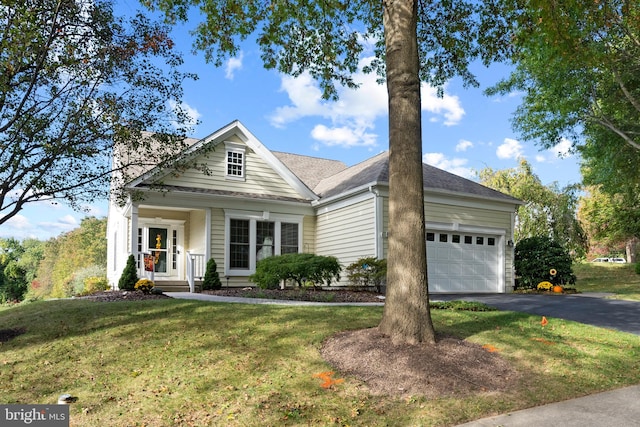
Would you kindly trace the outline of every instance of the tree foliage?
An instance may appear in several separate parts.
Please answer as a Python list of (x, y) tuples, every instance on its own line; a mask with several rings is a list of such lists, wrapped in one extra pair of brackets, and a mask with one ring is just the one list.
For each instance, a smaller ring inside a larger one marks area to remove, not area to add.
[(633, 262), (635, 255), (635, 242), (640, 236), (640, 194), (627, 192), (612, 194), (601, 191), (599, 187), (591, 186), (587, 188), (587, 193), (580, 198), (578, 215), (588, 235), (591, 244), (604, 247), (607, 254), (617, 247), (630, 244), (626, 257), (629, 262)]
[(29, 285), (35, 277), (38, 265), (43, 256), (43, 250), (44, 242), (34, 239), (26, 239), (21, 242), (14, 238), (0, 239), (0, 301), (21, 301), (24, 297)]
[(91, 266), (100, 266), (106, 276), (106, 218), (99, 219), (94, 217), (87, 217), (81, 221), (80, 227), (49, 240), (45, 244), (43, 258), (38, 267), (36, 282), (32, 285), (34, 298), (52, 297), (64, 297), (73, 295), (73, 284), (74, 276), (78, 271)]
[(640, 65), (637, 60), (640, 55), (640, 3), (625, 0), (585, 1), (578, 0), (556, 1), (537, 0), (515, 4), (504, 0), (502, 9), (509, 12), (513, 30), (511, 42), (513, 50), (512, 60), (516, 67), (512, 75), (493, 88), (490, 93), (524, 92), (523, 105), (517, 110), (514, 123), (526, 138), (538, 139), (543, 146), (554, 146), (565, 136), (577, 143), (581, 130), (600, 129), (617, 138), (618, 146), (627, 145), (640, 149)]
[(584, 255), (587, 245), (587, 237), (576, 214), (578, 199), (578, 186), (572, 185), (559, 190), (557, 184), (544, 185), (526, 160), (521, 159), (518, 168), (507, 169), (495, 171), (490, 168), (486, 168), (477, 173), (482, 184), (522, 200), (524, 204), (517, 209), (514, 239), (517, 242), (525, 238), (537, 236), (546, 236), (562, 244), (562, 246), (578, 256)]
[[(17, 214), (26, 203), (41, 200), (61, 200), (75, 208), (106, 195), (113, 168), (111, 156), (117, 143), (121, 184), (131, 178), (126, 173), (134, 165), (141, 167), (158, 164), (180, 149), (189, 118), (181, 106), (181, 84), (189, 75), (177, 71), (182, 61), (174, 51), (167, 27), (151, 21), (140, 13), (128, 20), (113, 16), (112, 0), (7, 0), (0, 9), (0, 107), (0, 225)], [(126, 155), (144, 150), (144, 158)]]

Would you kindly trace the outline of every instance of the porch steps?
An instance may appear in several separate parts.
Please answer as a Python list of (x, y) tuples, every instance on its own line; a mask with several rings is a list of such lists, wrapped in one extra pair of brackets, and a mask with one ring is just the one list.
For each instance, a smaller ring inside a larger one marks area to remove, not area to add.
[[(164, 292), (189, 292), (189, 285), (187, 281), (163, 281), (159, 280), (155, 282), (155, 286), (160, 289)], [(195, 292), (202, 292), (202, 281), (195, 281)]]

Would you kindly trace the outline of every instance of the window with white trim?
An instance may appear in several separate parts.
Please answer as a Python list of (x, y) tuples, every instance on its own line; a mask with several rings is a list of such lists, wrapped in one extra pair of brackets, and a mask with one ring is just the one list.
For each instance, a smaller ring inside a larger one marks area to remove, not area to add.
[(244, 180), (245, 176), (245, 147), (238, 144), (225, 143), (225, 147), (226, 151), (225, 155), (226, 161), (226, 178), (240, 180)]
[(302, 245), (302, 215), (281, 214), (271, 215), (267, 212), (254, 213), (243, 211), (226, 211), (225, 232), (226, 237), (225, 258), (225, 274), (242, 276), (252, 274), (255, 270), (256, 263), (260, 260), (273, 255), (279, 255), (287, 253), (298, 253)]

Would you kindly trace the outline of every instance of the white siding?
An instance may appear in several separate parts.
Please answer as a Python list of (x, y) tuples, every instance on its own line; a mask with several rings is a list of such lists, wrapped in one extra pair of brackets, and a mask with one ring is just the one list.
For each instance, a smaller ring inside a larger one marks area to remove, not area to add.
[[(316, 249), (316, 255), (334, 256), (338, 258), (343, 268), (363, 257), (375, 257), (376, 240), (374, 199), (372, 197), (353, 204), (318, 214), (316, 228), (317, 232)], [(346, 279), (342, 277), (341, 285), (347, 285)]]
[(218, 144), (215, 150), (201, 156), (196, 160), (196, 164), (205, 164), (212, 174), (208, 176), (196, 169), (189, 169), (179, 175), (169, 175), (162, 180), (163, 184), (169, 185), (207, 189), (214, 189), (264, 195), (296, 197), (301, 197), (278, 173), (274, 171), (268, 163), (247, 147), (245, 154), (245, 180), (226, 179), (226, 161), (224, 144)]

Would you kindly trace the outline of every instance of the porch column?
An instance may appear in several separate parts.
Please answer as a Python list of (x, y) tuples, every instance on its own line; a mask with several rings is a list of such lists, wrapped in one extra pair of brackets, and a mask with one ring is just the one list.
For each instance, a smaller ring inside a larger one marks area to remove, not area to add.
[(205, 258), (205, 265), (211, 257), (211, 227), (212, 215), (211, 208), (206, 208), (205, 211), (205, 254), (204, 252)]
[(138, 256), (137, 250), (138, 246), (137, 244), (138, 222), (138, 206), (132, 203), (130, 222), (131, 224), (129, 240), (130, 247), (129, 248), (129, 253), (133, 255), (137, 260)]

